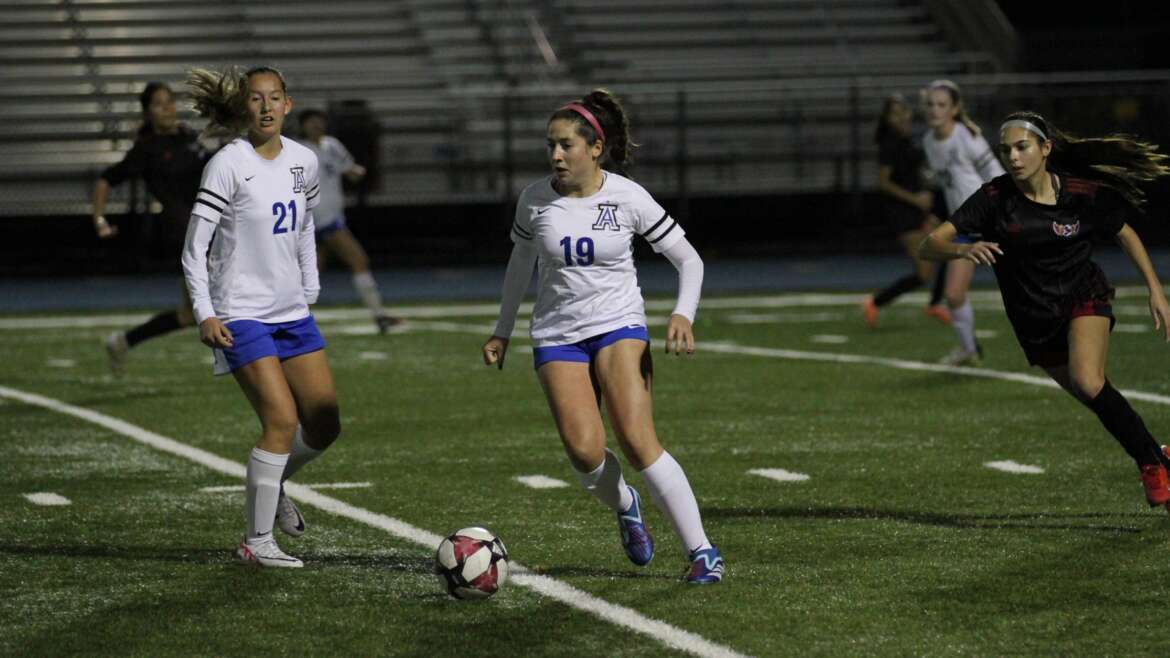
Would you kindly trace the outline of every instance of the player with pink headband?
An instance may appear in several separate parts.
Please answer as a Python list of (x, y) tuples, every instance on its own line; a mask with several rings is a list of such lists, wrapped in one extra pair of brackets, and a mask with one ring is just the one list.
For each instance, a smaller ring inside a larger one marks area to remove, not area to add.
[(514, 245), (505, 276), (500, 314), (494, 333), (483, 347), (484, 363), (502, 368), (518, 310), (535, 266), (539, 269), (539, 288), (530, 326), (536, 371), (572, 466), (583, 486), (616, 513), (623, 547), (630, 561), (641, 567), (654, 557), (654, 543), (645, 522), (639, 493), (625, 482), (620, 461), (606, 446), (606, 432), (600, 408), (604, 401), (614, 434), (625, 457), (643, 477), (655, 503), (671, 521), (691, 564), (685, 578), (689, 584), (718, 583), (724, 574), (724, 559), (705, 533), (697, 501), (682, 466), (661, 446), (653, 424), (651, 351), (646, 315), (633, 261), (632, 242), (637, 234), (671, 262), (679, 271), (679, 294), (666, 331), (666, 352), (694, 354), (693, 323), (701, 292), (703, 262), (677, 222), (637, 183), (612, 171), (628, 165), (631, 147), (628, 118), (618, 100), (606, 90), (595, 90), (579, 101), (566, 104), (552, 114), (547, 127), (548, 158), (553, 173), (528, 186), (519, 197), (511, 235)]

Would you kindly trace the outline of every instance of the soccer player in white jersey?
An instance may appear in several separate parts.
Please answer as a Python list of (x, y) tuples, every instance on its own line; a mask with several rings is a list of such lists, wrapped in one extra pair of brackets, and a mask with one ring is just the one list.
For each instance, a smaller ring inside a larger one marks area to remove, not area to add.
[(280, 72), (264, 66), (241, 74), (234, 68), (218, 73), (195, 69), (189, 78), (196, 109), (214, 124), (245, 134), (221, 149), (206, 166), (188, 228), (182, 262), (202, 342), (215, 349), (215, 374), (232, 373), (261, 421), (262, 433), (248, 461), (246, 491), (247, 533), (235, 552), (239, 562), (275, 567), (301, 567), (303, 562), (282, 552), (272, 534), (274, 522), (293, 537), (304, 533), (304, 520), (294, 503), (284, 495), (282, 483), (331, 444), (341, 432), (337, 396), (322, 337), (309, 310), (319, 291), (312, 211), (319, 199), (317, 158), (308, 148), (281, 136), (282, 124), (293, 105)]
[[(948, 214), (954, 212), (985, 183), (1005, 172), (990, 145), (964, 110), (958, 85), (948, 80), (937, 80), (930, 83), (925, 93), (926, 115), (930, 129), (924, 137), (923, 146), (936, 183), (943, 191)], [(982, 357), (982, 349), (975, 337), (974, 313), (968, 294), (976, 264), (965, 260), (952, 260), (946, 266), (945, 297), (951, 312), (952, 324), (961, 344), (939, 362), (949, 365), (979, 365)], [(958, 236), (957, 242), (971, 243), (967, 236)]]
[(643, 520), (642, 503), (636, 490), (625, 483), (619, 458), (606, 447), (606, 432), (599, 405), (604, 399), (612, 427), (624, 455), (644, 478), (653, 499), (671, 521), (692, 563), (685, 580), (695, 584), (719, 583), (724, 573), (724, 559), (705, 534), (697, 502), (683, 469), (661, 445), (652, 422), (652, 371), (647, 323), (632, 256), (632, 240), (638, 235), (670, 260), (679, 271), (680, 293), (667, 328), (667, 352), (694, 354), (695, 344), (692, 326), (701, 290), (703, 263), (681, 228), (639, 184), (602, 168), (605, 163), (621, 168), (628, 160), (630, 146), (628, 121), (619, 102), (606, 90), (598, 90), (553, 112), (547, 127), (548, 158), (554, 173), (528, 186), (519, 198), (511, 234), (514, 246), (506, 271), (499, 320), (492, 336), (483, 347), (484, 362), (502, 368), (519, 305), (527, 288), (534, 265), (539, 264), (539, 291), (531, 322), (535, 368), (570, 461), (584, 487), (616, 513), (623, 548), (634, 565), (646, 566), (654, 555), (654, 542)]
[(347, 226), (345, 214), (345, 199), (342, 183), (342, 177), (352, 182), (358, 182), (366, 176), (366, 169), (356, 162), (344, 145), (336, 138), (326, 134), (327, 121), (324, 113), (315, 109), (305, 109), (298, 116), (304, 144), (316, 154), (319, 166), (320, 202), (314, 211), (314, 223), (318, 245), (318, 268), (323, 271), (329, 251), (339, 257), (351, 271), (353, 284), (363, 302), (370, 311), (380, 332), (384, 333), (391, 327), (401, 323), (401, 319), (390, 316), (383, 310), (381, 295), (370, 268), (368, 255)]

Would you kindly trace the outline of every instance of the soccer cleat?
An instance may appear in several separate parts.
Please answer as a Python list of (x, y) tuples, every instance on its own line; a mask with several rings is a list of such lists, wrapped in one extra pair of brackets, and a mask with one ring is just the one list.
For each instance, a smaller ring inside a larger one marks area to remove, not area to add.
[(286, 496), (282, 485), (277, 502), (276, 524), (287, 536), (298, 537), (304, 534), (306, 528), (304, 518), (295, 502)]
[(714, 584), (720, 582), (723, 576), (725, 568), (725, 563), (718, 548), (713, 546), (706, 549), (697, 550), (690, 554), (691, 567), (686, 577), (686, 583), (691, 584)]
[(650, 563), (654, 555), (654, 543), (648, 529), (643, 520), (639, 495), (635, 489), (627, 485), (633, 499), (629, 509), (617, 514), (622, 546), (631, 562), (638, 566), (644, 566)]
[(270, 533), (262, 537), (251, 540), (245, 538), (236, 549), (235, 554), (236, 560), (243, 564), (267, 567), (286, 568), (300, 568), (304, 566), (302, 561), (285, 553), (280, 548)]
[(127, 342), (125, 333), (121, 331), (115, 331), (107, 336), (104, 343), (109, 359), (109, 364), (112, 372), (116, 375), (123, 375), (125, 368), (125, 364), (128, 357), (130, 348)]
[(924, 308), (924, 314), (929, 317), (937, 320), (947, 325), (951, 325), (953, 321), (952, 316), (948, 308), (942, 305), (929, 305)]
[(865, 322), (869, 328), (873, 329), (877, 327), (879, 313), (879, 309), (875, 303), (872, 295), (865, 297), (862, 303), (862, 310)]
[(378, 328), (379, 334), (386, 334), (390, 328), (398, 326), (406, 321), (402, 318), (386, 315), (379, 315), (375, 317), (375, 322)]
[(1141, 478), (1148, 504), (1152, 507), (1165, 505), (1170, 502), (1170, 479), (1165, 468), (1160, 464), (1149, 464), (1140, 466)]
[(938, 361), (939, 365), (952, 366), (977, 366), (981, 365), (982, 359), (982, 351), (980, 347), (973, 351), (968, 351), (961, 348), (956, 348), (950, 353)]

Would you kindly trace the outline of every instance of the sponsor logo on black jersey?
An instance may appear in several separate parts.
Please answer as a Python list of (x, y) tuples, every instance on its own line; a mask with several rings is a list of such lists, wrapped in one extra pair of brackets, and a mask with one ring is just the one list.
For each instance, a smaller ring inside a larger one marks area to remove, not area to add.
[(1052, 229), (1055, 234), (1060, 237), (1072, 237), (1078, 235), (1081, 227), (1079, 219), (1078, 221), (1072, 224), (1061, 224), (1057, 222), (1052, 222)]
[(614, 231), (620, 231), (620, 227), (616, 215), (616, 211), (618, 207), (616, 204), (598, 204), (599, 211), (599, 215), (592, 227), (593, 230), (603, 230), (608, 229)]

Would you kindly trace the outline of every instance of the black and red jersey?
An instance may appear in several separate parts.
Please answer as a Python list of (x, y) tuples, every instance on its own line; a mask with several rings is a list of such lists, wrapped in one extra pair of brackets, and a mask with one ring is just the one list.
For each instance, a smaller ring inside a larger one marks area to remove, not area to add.
[(163, 214), (185, 226), (198, 191), (204, 166), (210, 157), (210, 153), (198, 142), (198, 133), (186, 126), (180, 126), (176, 134), (168, 135), (148, 133), (138, 138), (122, 161), (106, 169), (101, 175), (111, 186), (116, 186), (128, 179), (141, 177), (150, 192), (163, 206)]
[(1060, 176), (1053, 180), (1058, 190), (1056, 205), (1039, 204), (1021, 193), (1009, 175), (1002, 175), (985, 184), (954, 213), (951, 220), (960, 234), (967, 234), (984, 241), (998, 243), (1004, 255), (997, 255), (994, 269), (1009, 318), (1017, 327), (1023, 321), (1031, 324), (1049, 319), (1068, 318), (1072, 308), (1085, 302), (1111, 298), (1113, 291), (1099, 266), (1090, 259), (1093, 239), (1112, 238), (1124, 227), (1135, 210), (1120, 194), (1110, 188), (1090, 180)]

